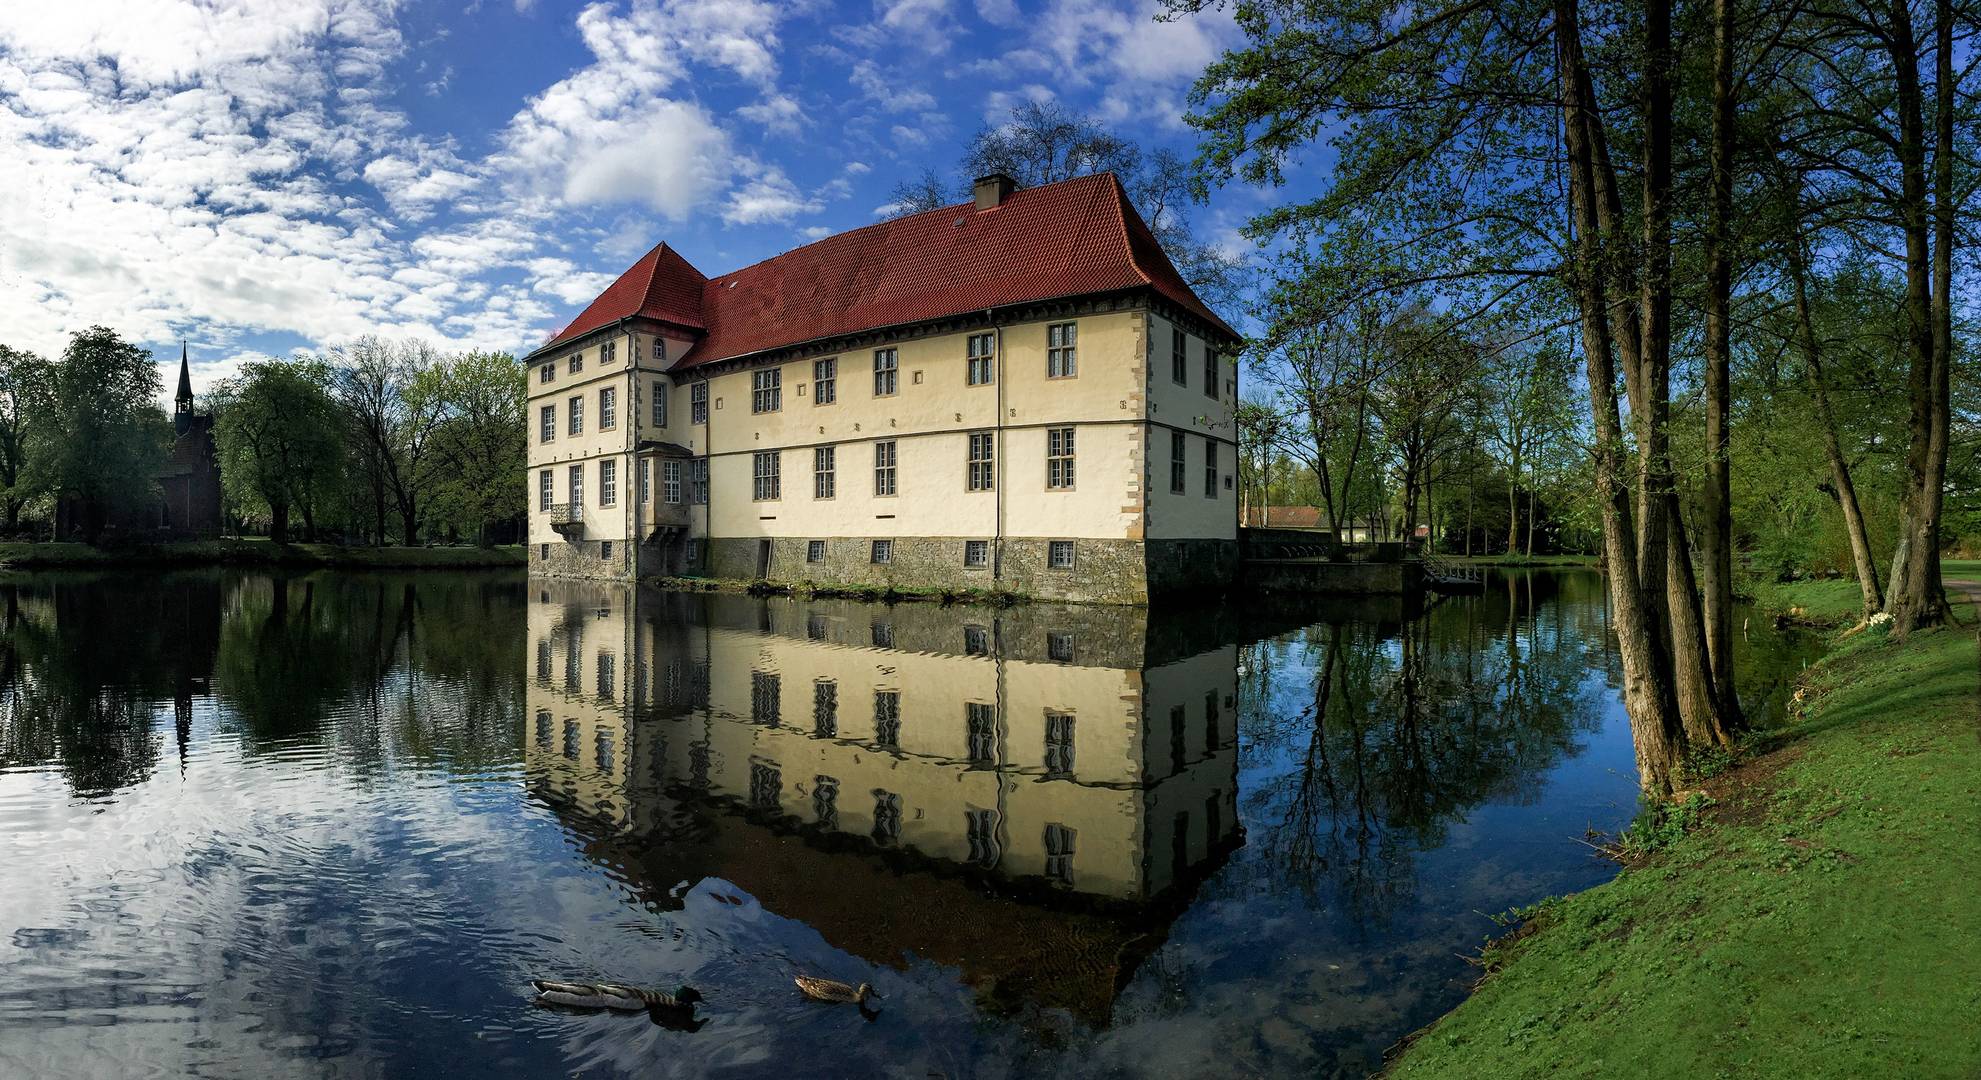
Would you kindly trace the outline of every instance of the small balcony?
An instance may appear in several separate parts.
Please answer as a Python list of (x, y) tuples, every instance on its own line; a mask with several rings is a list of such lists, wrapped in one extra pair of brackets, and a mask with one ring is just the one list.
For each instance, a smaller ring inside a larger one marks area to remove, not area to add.
[(554, 529), (568, 538), (581, 535), (583, 527), (583, 508), (581, 504), (572, 503), (552, 504), (548, 509), (549, 522)]

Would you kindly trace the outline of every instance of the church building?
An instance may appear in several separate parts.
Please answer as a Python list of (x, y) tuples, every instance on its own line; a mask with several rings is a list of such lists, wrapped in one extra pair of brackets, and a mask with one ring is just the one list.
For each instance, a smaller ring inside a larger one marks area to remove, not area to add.
[(1224, 584), (1236, 573), (1236, 333), (1188, 287), (1110, 173), (1021, 190), (1003, 175), (977, 180), (972, 201), (851, 230), (711, 279), (665, 243), (651, 249), (545, 345), (529, 355), (529, 551), (532, 574), (613, 579), (684, 575), (886, 588), (1002, 589), (1039, 597), (1138, 604), (1161, 592)]
[(222, 512), (220, 472), (213, 432), (214, 416), (195, 413), (188, 355), (182, 344), (182, 360), (174, 411), (175, 439), (164, 467), (154, 476), (159, 488), (157, 527), (175, 538), (212, 538), (220, 535)]

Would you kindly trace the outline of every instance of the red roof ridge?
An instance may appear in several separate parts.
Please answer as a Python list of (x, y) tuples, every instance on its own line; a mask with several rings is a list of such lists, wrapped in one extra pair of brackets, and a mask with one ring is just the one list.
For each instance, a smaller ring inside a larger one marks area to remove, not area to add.
[(955, 203), (829, 235), (713, 278), (704, 275), (664, 241), (651, 248), (537, 353), (637, 316), (685, 329), (693, 342), (668, 368), (673, 371), (855, 333), (953, 316), (960, 313), (1107, 292), (1145, 289), (1234, 338), (1238, 335), (1194, 294), (1135, 209), (1118, 175), (1103, 171), (1009, 193), (996, 207), (977, 208), (972, 201)]

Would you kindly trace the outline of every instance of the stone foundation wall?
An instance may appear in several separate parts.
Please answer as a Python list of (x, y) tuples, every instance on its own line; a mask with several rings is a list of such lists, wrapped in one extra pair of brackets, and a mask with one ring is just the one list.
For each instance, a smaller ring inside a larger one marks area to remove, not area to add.
[(598, 580), (627, 581), (636, 577), (630, 546), (622, 541), (612, 542), (612, 553), (609, 558), (603, 557), (601, 540), (556, 540), (529, 545), (527, 550), (529, 574), (534, 577), (573, 578)]
[(1237, 540), (1205, 539), (1148, 540), (1146, 553), (1148, 589), (1152, 595), (1198, 591), (1223, 592), (1236, 586), (1240, 573), (1239, 545)]
[[(963, 566), (965, 539), (941, 537), (894, 537), (891, 562), (879, 565), (871, 560), (873, 538), (826, 538), (825, 558), (818, 562), (807, 562), (809, 539), (774, 537), (768, 579), (779, 582), (903, 589), (1003, 589), (1043, 599), (1132, 604), (1146, 603), (1149, 595), (1146, 558), (1141, 541), (1075, 539), (1075, 564), (1070, 570), (1048, 567), (1049, 541), (1043, 538), (1008, 539), (1004, 542), (1001, 577), (994, 578), (990, 569)], [(758, 577), (761, 538), (716, 538), (708, 541), (707, 576), (751, 581)]]

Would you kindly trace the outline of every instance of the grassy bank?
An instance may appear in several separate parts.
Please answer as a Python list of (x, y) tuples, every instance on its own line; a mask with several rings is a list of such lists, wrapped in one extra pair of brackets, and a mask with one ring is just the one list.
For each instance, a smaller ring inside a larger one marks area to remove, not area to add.
[(521, 546), (483, 547), (348, 547), (324, 544), (278, 544), (265, 539), (249, 538), (107, 548), (77, 543), (0, 543), (0, 569), (145, 567), (150, 566), (273, 566), (315, 568), (376, 568), (380, 569), (521, 567), (527, 563)]
[[(1471, 998), (1411, 1044), (1392, 1068), (1398, 1077), (1633, 1076), (1847, 1077), (1974, 1077), (1981, 1068), (1981, 892), (1975, 885), (1981, 818), (1981, 686), (1973, 627), (1920, 632), (1901, 644), (1875, 629), (1844, 639), (1807, 675), (1793, 726), (1764, 738), (1742, 765), (1700, 782), (1708, 796), (1691, 831), (1661, 830), (1613, 882), (1533, 909), (1521, 930), (1485, 950), (1486, 978)], [(1773, 598), (1811, 609), (1828, 602), (1829, 581), (1786, 586)]]
[(1500, 555), (1449, 556), (1457, 561), (1473, 565), (1516, 568), (1521, 567), (1595, 567), (1601, 564), (1599, 557), (1594, 555), (1565, 554), (1528, 556), (1517, 554), (1498, 554)]

